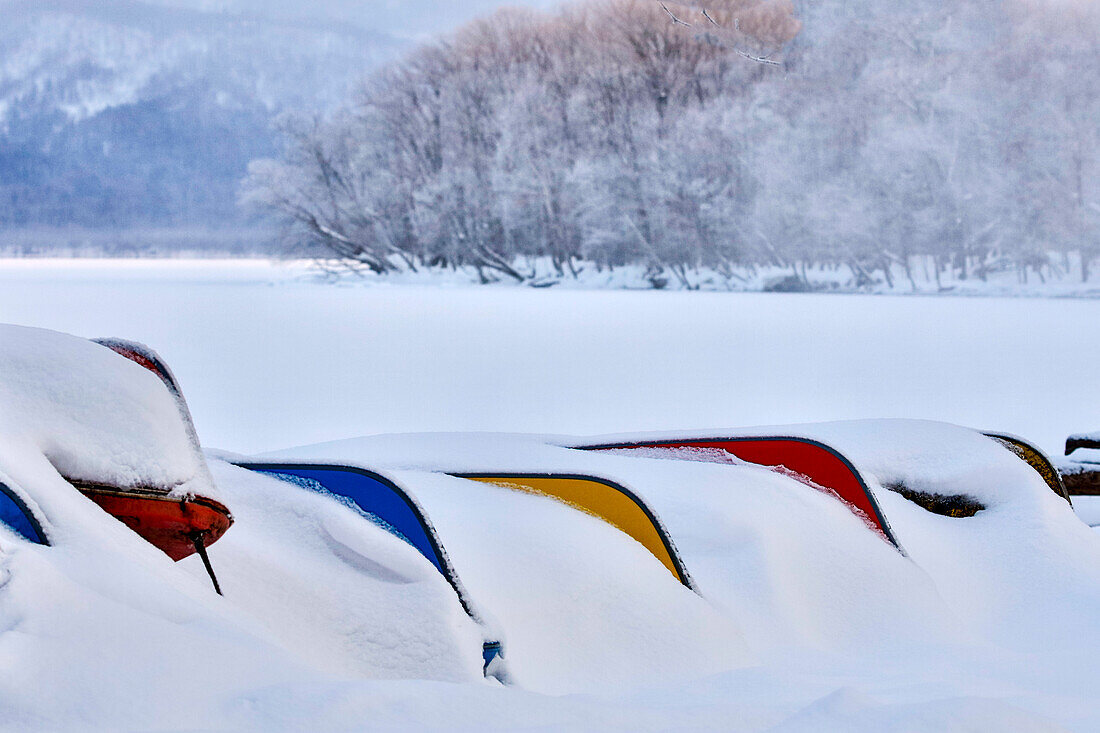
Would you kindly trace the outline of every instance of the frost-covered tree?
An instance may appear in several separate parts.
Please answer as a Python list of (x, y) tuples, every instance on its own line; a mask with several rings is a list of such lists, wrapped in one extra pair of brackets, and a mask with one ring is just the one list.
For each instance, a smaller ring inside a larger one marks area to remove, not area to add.
[(697, 287), (702, 269), (731, 278), (759, 265), (784, 266), (804, 280), (810, 267), (848, 267), (855, 283), (892, 282), (899, 267), (908, 286), (977, 277), (1007, 266), (1043, 277), (1077, 263), (1084, 278), (1100, 254), (1100, 12), (1093, 5), (1030, 0), (917, 0), (909, 3), (761, 0), (592, 0), (548, 14), (504, 9), (430, 44), (367, 79), (343, 111), (323, 119), (288, 119), (282, 160), (254, 163), (246, 197), (283, 215), (291, 237), (323, 247), (349, 264), (378, 271), (426, 266), (474, 267), (484, 281), (569, 276), (585, 266), (644, 265), (652, 282)]

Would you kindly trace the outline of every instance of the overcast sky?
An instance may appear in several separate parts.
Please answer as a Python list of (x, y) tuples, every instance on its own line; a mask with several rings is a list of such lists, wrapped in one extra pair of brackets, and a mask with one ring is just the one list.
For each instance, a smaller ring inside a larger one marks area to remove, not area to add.
[(263, 15), (275, 15), (292, 18), (306, 17), (354, 23), (363, 27), (383, 31), (403, 37), (419, 37), (447, 31), (470, 19), (504, 5), (546, 8), (560, 4), (555, 0), (513, 0), (507, 3), (500, 0), (150, 0), (164, 5), (211, 10), (241, 11)]

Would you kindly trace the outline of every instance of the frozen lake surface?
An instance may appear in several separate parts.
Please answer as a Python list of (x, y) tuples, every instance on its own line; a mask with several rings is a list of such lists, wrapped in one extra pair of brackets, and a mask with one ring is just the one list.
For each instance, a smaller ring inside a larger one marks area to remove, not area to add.
[(689, 428), (701, 429), (874, 417), (926, 418), (1022, 434), (1058, 455), (1066, 433), (1100, 427), (1100, 393), (1095, 366), (1100, 360), (1100, 300), (544, 290), (508, 286), (328, 284), (312, 276), (306, 265), (243, 261), (0, 260), (0, 321), (50, 328), (89, 337), (113, 335), (145, 341), (164, 356), (180, 378), (206, 445), (247, 453), (377, 432), (494, 431), (584, 434)]

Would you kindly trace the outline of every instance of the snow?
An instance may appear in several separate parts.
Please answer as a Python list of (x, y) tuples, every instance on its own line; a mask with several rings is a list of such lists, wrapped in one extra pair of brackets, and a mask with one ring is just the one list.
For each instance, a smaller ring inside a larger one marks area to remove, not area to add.
[(1100, 440), (1100, 431), (1088, 431), (1086, 432), (1076, 433), (1068, 437), (1087, 440)]
[[(39, 329), (0, 326), (0, 480), (26, 498), (45, 528), (51, 546), (33, 546), (0, 529), (0, 659), (17, 673), (5, 675), (0, 694), (6, 722), (16, 729), (151, 728), (171, 719), (172, 726), (219, 727), (257, 690), (307, 679), (315, 682), (357, 678), (481, 681), (482, 630), (466, 615), (449, 585), (414, 548), (323, 497), (220, 463), (217, 491), (201, 458), (194, 450), (174, 400), (157, 377), (102, 346), (75, 337)], [(185, 487), (192, 492), (215, 495), (232, 504), (237, 523), (217, 547), (216, 560), (227, 599), (214, 595), (196, 558), (178, 565), (75, 491), (61, 476), (123, 486)]]
[(201, 457), (193, 444), (176, 403), (155, 375), (98, 344), (64, 334), (14, 326), (0, 326), (0, 441), (15, 454), (38, 454), (66, 478), (117, 486), (148, 486), (173, 489), (181, 493), (209, 494), (213, 489)]
[(73, 261), (7, 260), (0, 263), (0, 321), (39, 326), (90, 337), (118, 335), (148, 343), (164, 357), (182, 382), (204, 444), (247, 453), (367, 434), (436, 431), (496, 431), (579, 434), (713, 428), (895, 416), (923, 418), (996, 429), (1026, 436), (1052, 455), (1060, 455), (1066, 434), (1096, 424), (1095, 405), (1083, 397), (1093, 393), (1100, 341), (1088, 336), (1100, 316), (1100, 301), (1081, 299), (930, 298), (726, 293), (567, 291), (501, 287), (320, 283), (300, 266), (253, 261)]
[[(580, 292), (402, 286), (326, 286), (270, 264), (194, 263), (36, 264), (0, 268), (0, 319), (91, 336), (117, 335), (150, 343), (171, 365), (188, 397), (205, 447), (366, 465), (400, 482), (424, 506), (472, 598), (502, 633), (512, 685), (482, 679), (480, 649), (486, 630), (465, 615), (451, 587), (415, 549), (333, 500), (226, 464), (224, 451), (207, 450), (216, 493), (238, 520), (209, 551), (226, 596), (214, 595), (198, 557), (174, 563), (71, 489), (56, 468), (123, 482), (192, 482), (199, 473), (175, 406), (156, 377), (95, 344), (60, 334), (18, 327), (0, 330), (0, 480), (13, 484), (43, 516), (53, 547), (33, 546), (0, 529), (0, 699), (5, 726), (15, 729), (423, 729), (1094, 730), (1100, 725), (1094, 690), (1100, 675), (1100, 538), (1015, 455), (971, 430), (928, 420), (865, 420), (780, 426), (776, 431), (830, 441), (862, 470), (907, 553), (901, 554), (834, 498), (764, 467), (667, 452), (582, 452), (562, 447), (572, 436), (645, 431), (752, 434), (751, 425), (903, 414), (1027, 435), (1053, 453), (1070, 430), (1096, 423), (1089, 402), (1096, 348), (1085, 335), (1100, 306), (1090, 301)], [(647, 501), (670, 532), (700, 593), (689, 591), (625, 533), (553, 500), (442, 475), (486, 470), (591, 473), (621, 482)], [(967, 493), (987, 506), (971, 518), (932, 515), (884, 487), (895, 482), (939, 493)], [(1077, 346), (1072, 359), (1035, 348), (1033, 334)]]
[[(509, 674), (519, 686), (551, 695), (648, 687), (745, 666), (752, 660), (736, 624), (705, 603), (664, 568), (643, 547), (604, 522), (549, 499), (457, 478), (407, 471), (394, 474), (403, 484), (414, 486), (417, 496), (425, 503), (456, 568), (473, 595), (494, 614), (505, 631)], [(674, 629), (693, 630), (670, 634)]]
[[(470, 681), (481, 676), (482, 631), (467, 617), (452, 589), (418, 551), (402, 540), (372, 525), (366, 531), (362, 517), (328, 498), (288, 486), (285, 482), (215, 461), (216, 480), (234, 511), (235, 525), (211, 550), (222, 585), (230, 600), (248, 614), (250, 621), (284, 644), (314, 669), (346, 676)], [(197, 557), (186, 562), (197, 578), (206, 575)]]
[(1100, 527), (1100, 497), (1092, 496), (1084, 496), (1074, 498), (1074, 504), (1076, 512), (1081, 519), (1092, 527)]
[[(280, 451), (279, 457), (356, 460), (393, 471), (423, 499), (471, 590), (501, 618), (513, 646), (524, 625), (542, 624), (538, 638), (553, 639), (590, 619), (586, 609), (596, 602), (574, 594), (567, 612), (545, 602), (539, 581), (509, 581), (510, 574), (542, 580), (552, 573), (530, 571), (511, 543), (498, 547), (501, 521), (490, 511), (488, 537), (474, 518), (493, 505), (486, 493), (503, 491), (409, 469), (415, 465), (440, 471), (512, 470), (590, 472), (620, 481), (650, 502), (668, 527), (706, 601), (732, 621), (747, 642), (754, 664), (716, 674), (675, 689), (675, 674), (667, 674), (665, 687), (702, 701), (713, 685), (729, 693), (751, 669), (753, 684), (780, 679), (806, 709), (786, 722), (794, 730), (840, 724), (923, 730), (965, 728), (967, 719), (995, 727), (1010, 719), (1019, 730), (1044, 730), (1052, 719), (1087, 729), (1093, 719), (1090, 690), (1100, 666), (1080, 640), (1100, 638), (1100, 627), (1085, 610), (1100, 602), (1100, 543), (1028, 466), (996, 443), (963, 428), (921, 421), (862, 422), (777, 427), (776, 432), (828, 439), (843, 448), (864, 471), (911, 558), (902, 556), (838, 502), (789, 478), (762, 468), (639, 454), (579, 452), (549, 445), (563, 436), (520, 436), (499, 434), (374, 436)], [(931, 515), (880, 485), (897, 480), (948, 493), (970, 492), (989, 508), (966, 520)], [(528, 536), (532, 527), (524, 522), (518, 529), (544, 565), (553, 562), (554, 546)], [(682, 656), (707, 658), (692, 646), (687, 622), (676, 625)], [(549, 520), (551, 500), (517, 494), (511, 502), (547, 506), (536, 527)], [(789, 711), (770, 686), (752, 714), (770, 705)], [(566, 630), (548, 628), (532, 609), (546, 608)], [(820, 703), (805, 699), (824, 679), (833, 684)], [(602, 549), (574, 572), (588, 572), (608, 554)], [(605, 639), (596, 658), (607, 664), (615, 645)], [(554, 682), (543, 677), (525, 680), (530, 689)], [(509, 514), (513, 524), (530, 509)], [(520, 679), (523, 662), (511, 660)], [(839, 686), (841, 705), (829, 694)], [(595, 520), (576, 516), (575, 525)], [(537, 602), (523, 609), (524, 596)]]

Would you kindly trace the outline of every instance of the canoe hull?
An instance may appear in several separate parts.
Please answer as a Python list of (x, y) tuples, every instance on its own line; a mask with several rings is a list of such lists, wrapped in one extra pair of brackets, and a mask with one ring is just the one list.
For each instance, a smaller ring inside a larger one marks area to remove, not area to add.
[(196, 538), (207, 547), (218, 540), (234, 521), (227, 507), (207, 497), (170, 497), (168, 493), (148, 490), (120, 490), (114, 488), (77, 484), (77, 488), (87, 497), (146, 540), (163, 551), (176, 562), (196, 552)]

